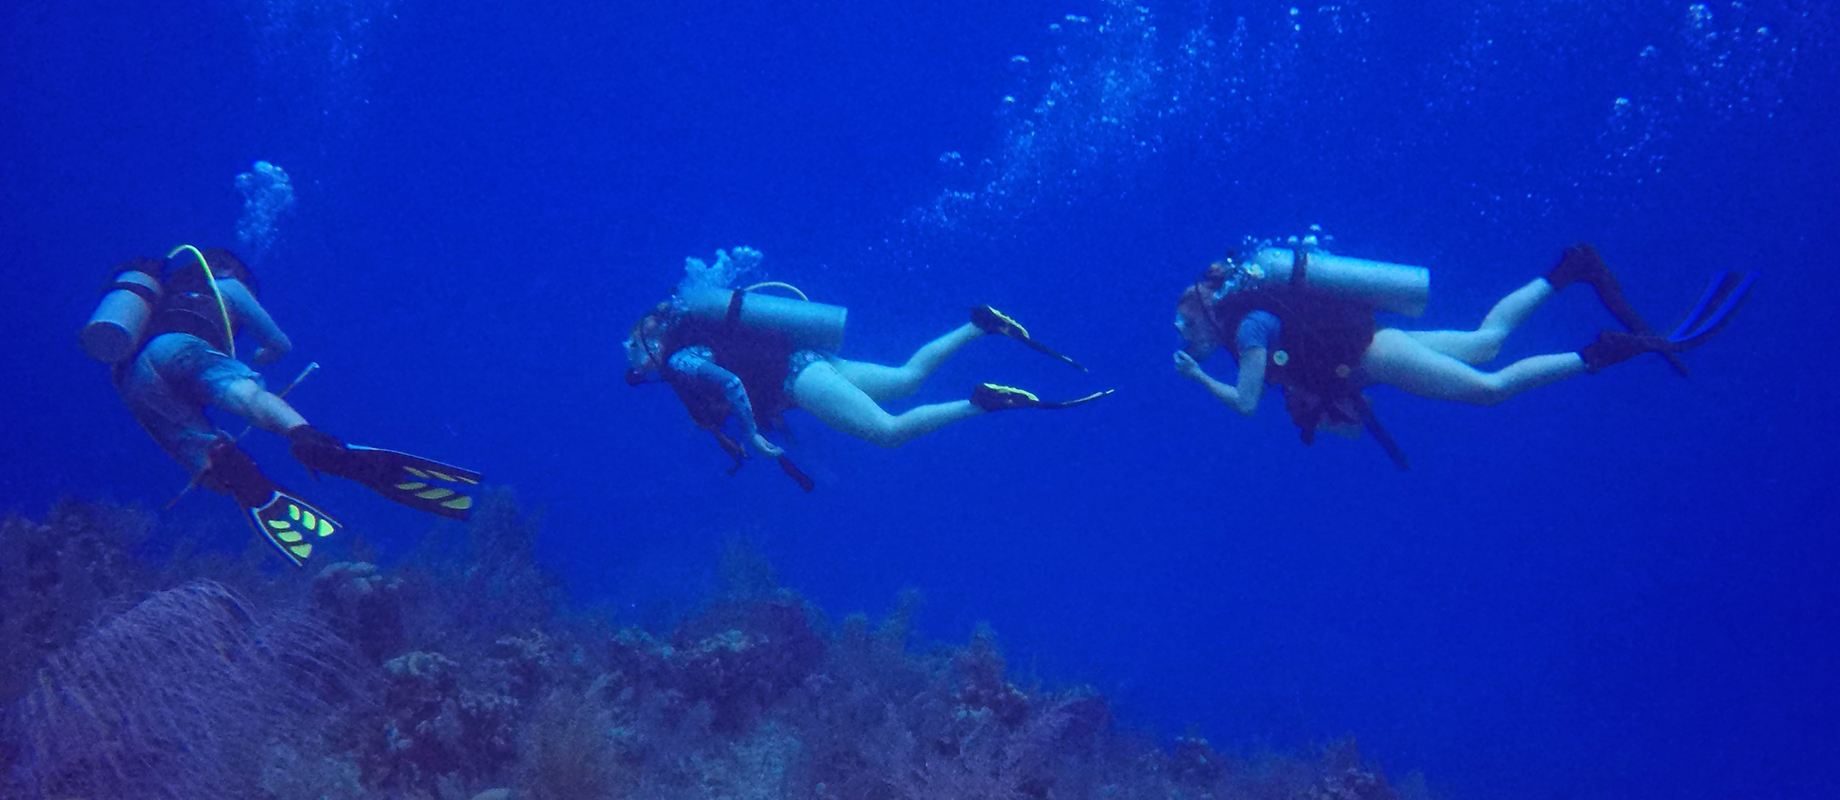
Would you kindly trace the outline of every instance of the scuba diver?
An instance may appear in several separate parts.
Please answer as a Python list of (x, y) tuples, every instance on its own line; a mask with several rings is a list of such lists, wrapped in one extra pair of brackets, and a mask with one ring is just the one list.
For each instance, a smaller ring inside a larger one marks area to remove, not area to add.
[[(731, 476), (747, 458), (747, 445), (773, 459), (808, 493), (814, 485), (762, 431), (783, 427), (783, 412), (801, 408), (833, 429), (886, 448), (897, 447), (951, 423), (993, 411), (1028, 408), (1061, 409), (1090, 402), (1113, 392), (1109, 389), (1064, 402), (1045, 401), (1024, 389), (988, 382), (975, 387), (969, 399), (924, 405), (893, 415), (879, 404), (910, 396), (953, 352), (988, 333), (1008, 337), (1084, 371), (1085, 367), (1033, 339), (1020, 323), (989, 306), (973, 308), (968, 322), (925, 345), (899, 367), (838, 358), (847, 309), (810, 301), (794, 287), (776, 281), (731, 290), (732, 281), (761, 260), (758, 251), (738, 247), (731, 253), (719, 251), (715, 266), (688, 258), (685, 283), (633, 325), (624, 344), (629, 364), (625, 379), (634, 387), (658, 379), (671, 387), (699, 427), (711, 432), (734, 461)], [(760, 292), (767, 287), (790, 291), (798, 300)]]
[[(1306, 445), (1319, 429), (1354, 438), (1365, 428), (1402, 470), (1411, 464), (1375, 416), (1364, 387), (1384, 383), (1422, 397), (1491, 406), (1521, 393), (1584, 373), (1594, 373), (1646, 353), (1660, 354), (1685, 376), (1678, 354), (1703, 344), (1721, 329), (1746, 298), (1757, 274), (1721, 272), (1683, 323), (1669, 335), (1659, 335), (1627, 304), (1616, 278), (1593, 246), (1582, 243), (1567, 249), (1554, 269), (1498, 301), (1475, 331), (1410, 331), (1378, 327), (1374, 313), (1383, 310), (1415, 316), (1422, 313), (1428, 300), (1428, 269), (1337, 256), (1320, 250), (1313, 235), (1281, 247), (1258, 245), (1245, 255), (1233, 249), (1180, 295), (1175, 322), (1186, 346), (1174, 354), (1176, 372), (1201, 384), (1220, 401), (1250, 417), (1269, 382), (1278, 386)], [(1559, 290), (1579, 282), (1590, 286), (1626, 330), (1607, 329), (1580, 351), (1527, 357), (1491, 373), (1475, 368), (1493, 359), (1510, 333)], [(1223, 346), (1231, 346), (1239, 369), (1230, 384), (1208, 375), (1198, 364)]]
[(247, 266), (228, 250), (181, 245), (164, 260), (137, 257), (117, 267), (100, 305), (79, 336), (85, 351), (111, 366), (111, 382), (133, 416), (164, 450), (191, 473), (195, 484), (232, 497), (243, 510), (245, 519), (291, 563), (303, 567), (316, 541), (343, 528), (332, 516), (266, 477), (234, 439), (207, 419), (203, 408), (211, 405), (246, 419), (252, 426), (288, 437), (292, 455), (311, 470), (350, 479), (398, 503), (446, 518), (465, 520), (474, 504), (470, 492), (482, 479), (476, 472), (393, 451), (350, 445), (312, 426), (281, 397), (264, 389), (259, 375), (236, 357), (236, 333), (244, 329), (260, 343), (249, 361), (263, 367), (287, 354), (292, 345), (257, 299), (258, 284)]

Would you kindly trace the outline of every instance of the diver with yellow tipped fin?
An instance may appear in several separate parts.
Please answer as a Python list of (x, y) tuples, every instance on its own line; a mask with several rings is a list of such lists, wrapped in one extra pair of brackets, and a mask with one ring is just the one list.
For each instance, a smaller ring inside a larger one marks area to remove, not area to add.
[[(1109, 389), (1065, 402), (1044, 401), (1029, 391), (993, 383), (978, 384), (969, 399), (924, 405), (891, 415), (880, 403), (910, 396), (953, 352), (987, 333), (1008, 337), (1084, 371), (1085, 367), (1033, 339), (1022, 325), (988, 305), (973, 308), (968, 322), (925, 345), (899, 367), (855, 361), (834, 355), (841, 344), (847, 310), (809, 300), (794, 287), (776, 282), (730, 289), (736, 278), (761, 260), (758, 251), (737, 247), (731, 252), (719, 252), (715, 265), (688, 258), (685, 281), (668, 301), (647, 312), (633, 325), (625, 345), (628, 361), (627, 381), (637, 387), (655, 375), (674, 390), (700, 428), (710, 431), (739, 468), (747, 456), (747, 445), (775, 460), (808, 493), (814, 485), (762, 432), (780, 426), (785, 410), (803, 409), (833, 429), (883, 447), (897, 447), (951, 423), (993, 411), (1024, 408), (1059, 409), (1087, 403), (1112, 393)], [(770, 288), (792, 292), (797, 299), (764, 293)]]
[(260, 375), (236, 357), (236, 333), (244, 330), (260, 343), (251, 360), (256, 366), (268, 365), (291, 351), (291, 343), (257, 299), (258, 285), (249, 268), (228, 250), (181, 245), (164, 259), (136, 258), (117, 267), (100, 306), (80, 334), (81, 344), (92, 357), (112, 365), (111, 382), (132, 415), (163, 449), (191, 473), (196, 484), (236, 499), (249, 523), (291, 563), (302, 567), (317, 540), (338, 532), (343, 526), (316, 506), (270, 480), (232, 438), (204, 414), (209, 405), (247, 419), (252, 426), (289, 437), (291, 453), (311, 470), (351, 479), (389, 499), (432, 514), (464, 521), (470, 514), (479, 473), (397, 452), (346, 444), (311, 425), (281, 397), (264, 389)]
[[(1380, 327), (1374, 316), (1379, 309), (1414, 316), (1425, 311), (1430, 273), (1423, 268), (1346, 257), (1322, 251), (1313, 235), (1281, 244), (1254, 242), (1243, 252), (1236, 248), (1185, 290), (1178, 301), (1176, 325), (1186, 346), (1174, 354), (1175, 369), (1242, 414), (1252, 415), (1267, 383), (1281, 387), (1289, 413), (1307, 445), (1319, 429), (1354, 438), (1365, 428), (1403, 470), (1410, 462), (1377, 419), (1363, 389), (1374, 384), (1391, 385), (1422, 397), (1491, 406), (1528, 390), (1606, 368), (1647, 353), (1661, 354), (1685, 375), (1678, 354), (1703, 344), (1719, 331), (1748, 296), (1757, 274), (1721, 273), (1683, 323), (1666, 337), (1655, 332), (1624, 299), (1619, 283), (1593, 246), (1581, 243), (1567, 249), (1555, 268), (1499, 301), (1474, 331), (1412, 331)], [(1496, 357), (1506, 337), (1559, 290), (1578, 283), (1589, 285), (1626, 330), (1605, 329), (1594, 343), (1574, 352), (1529, 356), (1491, 373), (1476, 368)], [(1230, 384), (1209, 376), (1198, 363), (1227, 345), (1237, 359), (1237, 378)]]

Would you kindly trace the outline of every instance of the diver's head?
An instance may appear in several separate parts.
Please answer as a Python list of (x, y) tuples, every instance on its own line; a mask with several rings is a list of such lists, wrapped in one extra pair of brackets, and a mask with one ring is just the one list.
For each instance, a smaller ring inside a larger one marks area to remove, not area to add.
[[(200, 252), (208, 266), (213, 277), (218, 280), (236, 279), (243, 283), (251, 294), (259, 294), (259, 286), (253, 273), (243, 260), (228, 249), (212, 247), (204, 249)], [(190, 256), (183, 256), (179, 263), (189, 266), (193, 260)]]
[(1178, 301), (1175, 325), (1185, 344), (1184, 351), (1197, 360), (1205, 360), (1220, 347), (1211, 319), (1210, 306), (1232, 278), (1240, 271), (1239, 254), (1236, 249), (1228, 248), (1224, 260), (1213, 262), (1195, 282), (1186, 288)]
[(648, 373), (660, 368), (663, 355), (663, 337), (667, 327), (671, 306), (667, 303), (661, 303), (648, 312), (635, 322), (623, 344), (629, 367), (625, 375), (628, 384), (636, 386), (646, 382)]
[(1212, 263), (1202, 276), (1201, 282), (1209, 291), (1217, 293), (1230, 281), (1244, 269), (1244, 261), (1238, 248), (1229, 247), (1225, 251), (1223, 259)]
[(1182, 294), (1176, 306), (1175, 326), (1184, 343), (1183, 351), (1197, 360), (1204, 360), (1213, 354), (1219, 347), (1210, 318), (1208, 307), (1211, 296), (1202, 283), (1191, 284)]

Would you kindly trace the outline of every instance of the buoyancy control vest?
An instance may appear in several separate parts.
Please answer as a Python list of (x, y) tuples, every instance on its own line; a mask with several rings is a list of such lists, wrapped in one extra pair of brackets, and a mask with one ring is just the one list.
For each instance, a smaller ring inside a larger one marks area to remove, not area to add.
[(226, 250), (215, 248), (203, 251), (210, 271), (196, 258), (169, 260), (160, 277), (163, 292), (159, 307), (155, 310), (146, 338), (147, 342), (164, 333), (183, 333), (195, 336), (221, 352), (230, 353), (234, 330), (211, 282), (212, 278), (240, 280), (253, 294), (258, 290), (254, 277), (245, 264)]
[[(735, 411), (721, 390), (676, 371), (668, 363), (678, 350), (701, 345), (710, 349), (714, 363), (740, 378), (752, 408), (757, 429), (766, 430), (784, 427), (782, 414), (793, 406), (784, 388), (789, 372), (790, 357), (800, 348), (787, 336), (735, 324), (732, 314), (729, 319), (718, 321), (678, 316), (665, 333), (658, 352), (653, 357), (663, 378), (699, 427), (711, 433), (733, 462), (727, 473), (734, 475), (746, 461), (746, 448), (725, 429), (725, 422)], [(814, 491), (814, 482), (783, 455), (776, 460), (783, 471), (806, 492)]]
[(1307, 284), (1308, 252), (1298, 248), (1289, 281), (1254, 281), (1206, 305), (1208, 320), (1218, 342), (1234, 343), (1239, 326), (1251, 312), (1264, 310), (1280, 319), (1281, 346), (1267, 350), (1265, 379), (1284, 390), (1286, 408), (1306, 445), (1313, 443), (1318, 426), (1359, 424), (1368, 430), (1403, 470), (1410, 463), (1375, 417), (1370, 402), (1364, 395), (1360, 364), (1378, 329), (1374, 307)]
[(680, 350), (695, 346), (708, 347), (714, 363), (738, 377), (747, 393), (757, 426), (763, 429), (778, 427), (779, 416), (793, 405), (784, 388), (790, 358), (797, 348), (787, 337), (772, 332), (738, 326), (727, 321), (711, 321), (690, 317), (680, 317), (667, 332), (659, 361), (661, 372), (698, 425), (706, 429), (719, 429), (732, 410), (722, 393), (695, 381), (678, 379), (669, 365), (669, 358)]

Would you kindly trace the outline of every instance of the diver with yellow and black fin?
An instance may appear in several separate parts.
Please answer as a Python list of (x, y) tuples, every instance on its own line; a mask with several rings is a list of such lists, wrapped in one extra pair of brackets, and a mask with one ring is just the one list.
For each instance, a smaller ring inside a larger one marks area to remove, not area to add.
[[(1203, 385), (1218, 399), (1246, 415), (1254, 413), (1267, 383), (1281, 387), (1287, 409), (1307, 445), (1321, 429), (1355, 438), (1365, 428), (1403, 470), (1410, 462), (1378, 421), (1364, 389), (1375, 384), (1391, 385), (1422, 397), (1486, 405), (1584, 373), (1593, 373), (1646, 353), (1663, 354), (1685, 375), (1678, 354), (1703, 344), (1724, 327), (1749, 294), (1757, 275), (1722, 272), (1679, 328), (1665, 336), (1655, 333), (1627, 302), (1613, 273), (1590, 244), (1570, 246), (1553, 269), (1499, 301), (1474, 331), (1409, 331), (1378, 326), (1378, 310), (1418, 316), (1428, 304), (1429, 272), (1425, 268), (1339, 256), (1322, 249), (1314, 235), (1282, 243), (1258, 242), (1231, 251), (1184, 291), (1178, 302), (1176, 325), (1186, 345), (1174, 355), (1176, 372)], [(1576, 283), (1588, 284), (1627, 331), (1605, 330), (1596, 342), (1578, 351), (1526, 357), (1492, 373), (1476, 368), (1497, 356), (1506, 337), (1559, 290)], [(1238, 374), (1233, 384), (1215, 380), (1198, 363), (1229, 344), (1236, 357)]]
[(1062, 361), (1084, 372), (1089, 371), (1083, 365), (1071, 358), (1039, 342), (1030, 336), (1026, 328), (1012, 318), (990, 306), (985, 305), (973, 308), (971, 312), (972, 323), (986, 333), (1005, 336), (1016, 339), (1032, 349)]
[(473, 504), (470, 490), (480, 484), (482, 476), (477, 472), (396, 451), (348, 444), (312, 426), (304, 424), (287, 430), (291, 454), (310, 469), (355, 481), (386, 498), (415, 509), (440, 516), (463, 521), (469, 518)]
[(136, 258), (117, 267), (96, 312), (82, 330), (80, 340), (87, 354), (112, 366), (111, 381), (128, 410), (163, 449), (191, 473), (196, 484), (236, 499), (249, 523), (295, 566), (303, 566), (317, 540), (338, 532), (343, 526), (316, 506), (267, 478), (234, 439), (206, 416), (205, 409), (212, 406), (247, 419), (252, 426), (291, 438), (295, 456), (312, 469), (351, 478), (400, 503), (449, 518), (466, 519), (472, 506), (470, 488), (479, 485), (479, 474), (395, 452), (348, 446), (314, 428), (279, 395), (264, 389), (260, 375), (235, 356), (237, 333), (246, 332), (260, 343), (250, 360), (257, 366), (268, 365), (290, 352), (292, 344), (256, 298), (260, 288), (248, 267), (230, 251), (181, 245), (164, 259)]
[[(699, 427), (712, 432), (738, 469), (747, 456), (747, 445), (774, 459), (808, 492), (813, 485), (762, 432), (782, 427), (784, 412), (801, 408), (835, 430), (884, 447), (896, 447), (951, 423), (992, 411), (1025, 408), (1056, 409), (1080, 405), (1111, 393), (1107, 391), (1064, 402), (1047, 402), (1024, 390), (991, 383), (976, 386), (968, 399), (919, 406), (893, 415), (879, 404), (911, 395), (946, 359), (969, 342), (991, 333), (1011, 338), (1083, 370), (1078, 363), (1034, 340), (1019, 322), (986, 305), (972, 309), (971, 320), (923, 346), (900, 367), (842, 359), (834, 353), (841, 347), (847, 309), (811, 301), (795, 288), (778, 282), (734, 288), (737, 279), (761, 261), (757, 250), (739, 248), (718, 254), (715, 264), (688, 258), (685, 279), (670, 299), (645, 314), (632, 327), (625, 344), (628, 360), (627, 382), (635, 386), (651, 381), (651, 374), (672, 387)], [(794, 294), (796, 298), (765, 293), (768, 288)]]

